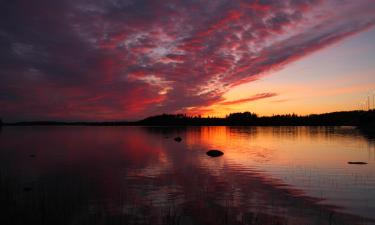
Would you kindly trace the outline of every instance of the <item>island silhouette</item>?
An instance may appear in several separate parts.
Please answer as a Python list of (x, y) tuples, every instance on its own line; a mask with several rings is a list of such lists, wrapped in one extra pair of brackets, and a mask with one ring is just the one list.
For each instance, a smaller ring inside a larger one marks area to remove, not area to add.
[(257, 114), (250, 112), (241, 112), (231, 113), (224, 117), (214, 117), (191, 116), (184, 114), (164, 114), (152, 116), (136, 121), (75, 121), (71, 122), (63, 121), (30, 121), (14, 122), (10, 123), (4, 122), (0, 119), (0, 125), (13, 126), (30, 126), (39, 125), (43, 126), (47, 125), (58, 126), (62, 125), (65, 126), (356, 126), (368, 132), (373, 132), (375, 125), (375, 110), (361, 111), (363, 110), (357, 110), (353, 111), (343, 111), (318, 114), (302, 115), (292, 114), (288, 114), (268, 116), (258, 116)]

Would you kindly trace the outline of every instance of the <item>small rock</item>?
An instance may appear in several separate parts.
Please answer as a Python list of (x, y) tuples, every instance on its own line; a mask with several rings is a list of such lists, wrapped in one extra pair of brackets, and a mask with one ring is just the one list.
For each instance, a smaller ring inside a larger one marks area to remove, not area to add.
[(181, 142), (182, 140), (182, 138), (181, 137), (177, 137), (173, 139), (177, 142)]
[(210, 151), (206, 152), (207, 155), (213, 157), (218, 157), (223, 155), (224, 153), (222, 151), (218, 150), (208, 150)]
[(29, 157), (33, 158), (37, 156), (35, 154), (31, 154), (30, 153)]
[(355, 164), (360, 165), (364, 165), (369, 164), (367, 162), (357, 161), (349, 161), (348, 164)]

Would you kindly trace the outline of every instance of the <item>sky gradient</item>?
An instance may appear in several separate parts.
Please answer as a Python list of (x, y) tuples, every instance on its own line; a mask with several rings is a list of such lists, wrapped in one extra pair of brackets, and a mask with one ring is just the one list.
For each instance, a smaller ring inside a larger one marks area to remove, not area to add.
[(62, 1), (38, 0), (0, 0), (0, 114), (6, 121), (23, 120), (133, 120), (160, 113), (183, 113), (222, 116), (234, 111), (252, 111), (262, 115), (281, 113), (293, 113), (304, 114), (357, 109), (360, 102), (375, 91), (375, 0), (348, 1), (344, 0), (291, 0), (287, 1), (269, 0), (250, 1), (240, 0), (185, 1), (169, 0), (66, 0)]

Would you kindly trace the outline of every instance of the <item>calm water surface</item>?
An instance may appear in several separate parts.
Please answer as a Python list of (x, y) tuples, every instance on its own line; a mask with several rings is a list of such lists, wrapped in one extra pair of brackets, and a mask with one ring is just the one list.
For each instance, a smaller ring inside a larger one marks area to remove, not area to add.
[[(353, 127), (205, 127), (168, 128), (148, 127), (3, 127), (0, 134), (0, 198), (2, 206), (7, 208), (0, 221), (10, 224), (111, 224), (355, 224), (372, 224), (375, 217), (375, 141), (361, 134)], [(226, 154), (219, 158), (210, 158), (205, 154), (208, 149), (220, 149)], [(347, 161), (366, 161), (368, 165), (348, 165)], [(172, 139), (177, 136), (183, 137), (179, 144)]]

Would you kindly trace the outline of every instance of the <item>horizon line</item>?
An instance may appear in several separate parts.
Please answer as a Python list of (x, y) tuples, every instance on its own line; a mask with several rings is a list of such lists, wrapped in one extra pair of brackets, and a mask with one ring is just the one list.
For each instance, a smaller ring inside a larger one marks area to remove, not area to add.
[(20, 120), (12, 122), (5, 121), (4, 118), (0, 117), (0, 122), (3, 125), (11, 125), (21, 123), (65, 123), (69, 124), (80, 123), (134, 123), (141, 122), (149, 118), (165, 115), (169, 115), (173, 116), (182, 115), (189, 118), (216, 119), (226, 119), (229, 115), (239, 113), (244, 113), (248, 112), (255, 115), (259, 118), (269, 118), (277, 116), (286, 116), (290, 115), (300, 117), (307, 117), (315, 115), (322, 115), (335, 113), (356, 112), (365, 112), (374, 111), (375, 109), (369, 109), (367, 110), (351, 110), (333, 111), (322, 113), (298, 114), (294, 113), (276, 114), (268, 115), (270, 116), (264, 115), (259, 115), (250, 111), (234, 112), (225, 115), (224, 117), (220, 116), (212, 116), (206, 115), (208, 116), (196, 115), (189, 115), (185, 113), (167, 113), (157, 114), (145, 117), (141, 119), (135, 120), (92, 120), (60, 120), (56, 119), (46, 120)]

